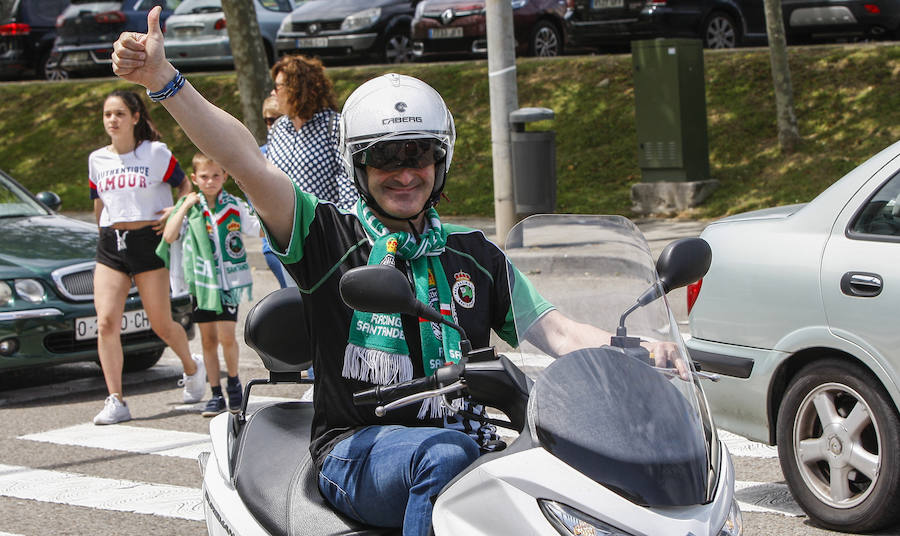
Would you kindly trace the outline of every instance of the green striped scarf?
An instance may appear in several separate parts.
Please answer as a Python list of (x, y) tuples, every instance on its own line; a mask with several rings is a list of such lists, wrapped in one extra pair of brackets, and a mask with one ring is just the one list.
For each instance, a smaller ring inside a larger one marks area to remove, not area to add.
[[(417, 299), (428, 304), (452, 321), (452, 294), (439, 258), (445, 248), (446, 236), (436, 210), (431, 207), (424, 213), (429, 224), (418, 239), (406, 232), (391, 233), (377, 218), (361, 198), (356, 205), (357, 216), (367, 234), (374, 243), (368, 259), (368, 265), (380, 264), (395, 265), (395, 258), (407, 261), (412, 271)], [(348, 343), (345, 353), (342, 376), (379, 385), (387, 385), (412, 379), (413, 369), (399, 314), (383, 314), (354, 311)], [(422, 348), (422, 357), (425, 374), (429, 376), (447, 362), (457, 363), (461, 356), (459, 347), (460, 337), (457, 331), (445, 325), (429, 322), (420, 318), (419, 323)], [(439, 400), (425, 400), (419, 414), (419, 418), (437, 418), (444, 414)]]
[[(190, 293), (197, 298), (197, 308), (222, 313), (223, 305), (234, 306), (243, 301), (252, 299), (252, 276), (241, 234), (240, 200), (223, 190), (218, 194), (214, 211), (210, 210), (204, 195), (199, 195), (200, 201), (190, 208), (186, 217), (188, 230), (178, 239), (182, 244), (184, 279)], [(170, 245), (162, 239), (156, 252), (170, 267)], [(173, 215), (183, 203), (185, 198), (181, 198), (172, 211)]]

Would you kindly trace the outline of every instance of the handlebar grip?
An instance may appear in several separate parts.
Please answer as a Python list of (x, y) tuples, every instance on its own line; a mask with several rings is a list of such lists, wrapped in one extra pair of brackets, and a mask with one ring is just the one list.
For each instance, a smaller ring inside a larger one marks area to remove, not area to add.
[(437, 378), (434, 376), (413, 379), (406, 382), (384, 386), (378, 386), (354, 393), (353, 398), (353, 402), (355, 406), (371, 405), (383, 405), (390, 402), (412, 394), (433, 389), (437, 387)]

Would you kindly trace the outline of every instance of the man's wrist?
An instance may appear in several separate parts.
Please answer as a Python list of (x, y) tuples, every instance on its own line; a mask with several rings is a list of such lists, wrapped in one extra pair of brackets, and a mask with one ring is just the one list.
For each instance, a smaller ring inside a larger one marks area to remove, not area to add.
[(173, 64), (167, 62), (165, 67), (159, 75), (155, 76), (153, 81), (145, 87), (151, 93), (156, 93), (162, 90), (175, 76), (178, 71), (171, 65)]

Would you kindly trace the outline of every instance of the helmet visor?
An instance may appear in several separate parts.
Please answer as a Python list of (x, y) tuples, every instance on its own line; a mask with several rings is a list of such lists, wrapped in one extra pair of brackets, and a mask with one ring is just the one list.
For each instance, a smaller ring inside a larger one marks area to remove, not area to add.
[(441, 141), (433, 138), (422, 138), (418, 139), (409, 139), (381, 141), (361, 148), (353, 152), (353, 160), (356, 165), (367, 166), (386, 171), (391, 171), (403, 168), (410, 168), (419, 169), (436, 163), (446, 158), (446, 151)]

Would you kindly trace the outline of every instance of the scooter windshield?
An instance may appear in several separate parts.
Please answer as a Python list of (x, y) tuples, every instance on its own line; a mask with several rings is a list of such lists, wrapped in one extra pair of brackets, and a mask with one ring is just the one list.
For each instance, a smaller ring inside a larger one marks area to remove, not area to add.
[(665, 296), (637, 305), (638, 298), (660, 286), (654, 260), (644, 236), (630, 220), (617, 216), (539, 215), (525, 219), (511, 230), (505, 249), (510, 261), (509, 276), (520, 364), (550, 363), (538, 376), (530, 400), (529, 426), (543, 448), (590, 477), (638, 504), (663, 507), (705, 503), (712, 499), (719, 460), (718, 443), (704, 395)]

